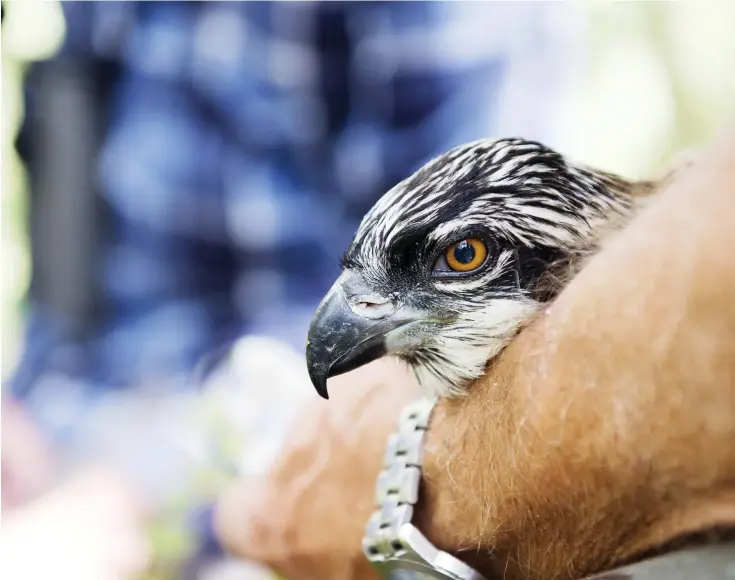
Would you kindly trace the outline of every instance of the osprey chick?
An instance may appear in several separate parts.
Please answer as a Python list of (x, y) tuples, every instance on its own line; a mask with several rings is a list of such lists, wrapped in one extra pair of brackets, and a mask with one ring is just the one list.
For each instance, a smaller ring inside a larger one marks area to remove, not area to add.
[(653, 182), (631, 182), (610, 174), (572, 164), (560, 154), (540, 143), (519, 139), (482, 140), (460, 146), (435, 159), (385, 194), (364, 218), (342, 262), (343, 272), (317, 309), (308, 334), (306, 355), (310, 377), (319, 394), (327, 399), (326, 378), (352, 370), (385, 355), (394, 355), (408, 363), (425, 391), (438, 397), (462, 394), (525, 323), (562, 288), (548, 283), (551, 274), (567, 271), (575, 256), (593, 249), (604, 232), (624, 221), (637, 206), (637, 198), (654, 190)]

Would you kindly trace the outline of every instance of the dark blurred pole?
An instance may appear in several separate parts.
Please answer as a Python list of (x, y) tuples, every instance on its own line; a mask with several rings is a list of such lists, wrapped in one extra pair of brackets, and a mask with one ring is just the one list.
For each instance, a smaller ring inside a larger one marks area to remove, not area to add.
[(32, 258), (33, 263), (32, 292), (34, 298), (65, 324), (64, 330), (77, 337), (82, 336), (94, 323), (99, 309), (96, 273), (103, 212), (96, 185), (96, 160), (101, 138), (101, 111), (94, 66), (82, 59), (61, 57), (35, 66), (27, 79), (32, 96), (32, 111), (27, 124), (27, 152), (31, 194), (30, 214)]

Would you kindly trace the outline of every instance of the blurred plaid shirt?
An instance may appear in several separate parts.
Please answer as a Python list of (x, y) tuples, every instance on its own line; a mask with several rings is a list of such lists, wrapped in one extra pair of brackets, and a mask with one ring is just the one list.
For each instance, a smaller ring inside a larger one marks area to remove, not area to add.
[(338, 261), (364, 213), (381, 194), (433, 156), (461, 142), (508, 132), (549, 140), (554, 97), (565, 62), (556, 20), (546, 5), (534, 3), (396, 2), (258, 3), (219, 2), (85, 3), (64, 3), (68, 27), (63, 53), (119, 61), (123, 72), (113, 92), (113, 115), (98, 162), (98, 175), (114, 218), (108, 232), (102, 287), (109, 312), (90, 341), (74, 345), (55, 334), (56, 321), (34, 304), (25, 360), (14, 388), (34, 405), (57, 409), (62, 397), (83, 403), (106, 390), (186, 376), (201, 357), (242, 333), (274, 335), (301, 349), (312, 310), (338, 274)]

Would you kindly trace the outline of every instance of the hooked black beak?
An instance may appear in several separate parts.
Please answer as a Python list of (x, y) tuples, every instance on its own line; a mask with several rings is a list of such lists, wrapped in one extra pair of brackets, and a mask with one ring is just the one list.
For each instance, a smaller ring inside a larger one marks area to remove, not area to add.
[(306, 347), (306, 359), (309, 376), (320, 397), (328, 399), (327, 379), (350, 371), (382, 357), (392, 351), (388, 342), (390, 333), (417, 321), (417, 317), (408, 309), (397, 309), (386, 299), (355, 291), (355, 280), (342, 275), (337, 281), (318, 307), (309, 329)]

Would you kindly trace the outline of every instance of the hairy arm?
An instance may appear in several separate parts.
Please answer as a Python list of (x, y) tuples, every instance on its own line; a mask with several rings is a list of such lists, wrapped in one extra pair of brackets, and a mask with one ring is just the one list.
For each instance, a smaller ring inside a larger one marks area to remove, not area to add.
[[(546, 313), (512, 343), (465, 400), (440, 402), (432, 419), (425, 462), (425, 481), (417, 514), (419, 527), (439, 546), (477, 565), (484, 573), (507, 578), (572, 578), (617, 564), (684, 533), (735, 521), (735, 316), (735, 130), (714, 147), (590, 262)], [(382, 361), (335, 379), (330, 402), (316, 401), (305, 409), (277, 463), (265, 477), (238, 482), (217, 505), (217, 528), (223, 542), (235, 553), (266, 563), (291, 578), (362, 578), (371, 574), (359, 546), (365, 523), (373, 508), (373, 491), (387, 435), (394, 428), (400, 406), (416, 394), (414, 381), (397, 365)]]
[(507, 577), (566, 578), (609, 567), (684, 534), (723, 524), (735, 524), (735, 250), (735, 132), (731, 132), (596, 256), (535, 324), (521, 334), (462, 402), (442, 402), (431, 424), (421, 527), (439, 545), (488, 570), (507, 573)]

